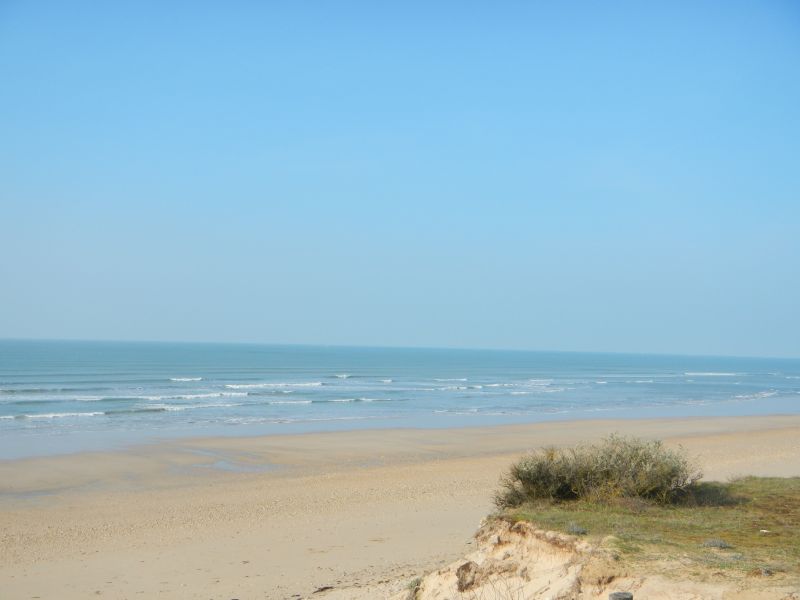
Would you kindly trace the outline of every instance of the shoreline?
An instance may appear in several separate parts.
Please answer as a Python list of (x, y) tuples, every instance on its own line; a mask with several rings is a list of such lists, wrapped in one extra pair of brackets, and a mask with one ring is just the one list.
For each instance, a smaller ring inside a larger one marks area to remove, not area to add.
[[(676, 432), (683, 436), (714, 435), (753, 430), (754, 426), (764, 430), (786, 427), (788, 423), (800, 425), (800, 415), (791, 414), (736, 416), (571, 419), (542, 421), (529, 423), (439, 428), (407, 427), (245, 435), (156, 438), (111, 449), (83, 450), (67, 453), (0, 458), (0, 506), (12, 496), (29, 494), (40, 496), (71, 492), (81, 480), (98, 479), (98, 473), (108, 478), (108, 492), (113, 487), (114, 475), (122, 475), (126, 478), (152, 477), (161, 469), (182, 485), (206, 475), (253, 475), (269, 473), (272, 477), (311, 471), (339, 461), (346, 448), (352, 448), (343, 466), (352, 467), (425, 460), (437, 457), (468, 457), (486, 454), (518, 454), (543, 445), (558, 444), (562, 435), (568, 444), (574, 444), (574, 429), (589, 433), (591, 441), (613, 432), (650, 437), (673, 437)], [(381, 448), (381, 443), (386, 444), (377, 457), (372, 455), (370, 447)], [(332, 448), (337, 451), (333, 456), (325, 452)], [(521, 436), (534, 435), (529, 441)]]
[(516, 417), (492, 415), (479, 417), (483, 424), (474, 423), (478, 416), (460, 417), (447, 416), (437, 423), (435, 414), (433, 421), (421, 422), (408, 418), (372, 418), (363, 420), (353, 419), (332, 425), (309, 428), (308, 422), (286, 423), (274, 423), (255, 425), (246, 431), (227, 427), (205, 425), (145, 433), (139, 430), (78, 431), (55, 435), (51, 432), (38, 432), (25, 436), (12, 435), (0, 440), (0, 465), (7, 462), (32, 458), (48, 458), (81, 454), (126, 452), (138, 448), (187, 443), (199, 440), (277, 438), (313, 435), (340, 434), (344, 435), (372, 431), (442, 431), (554, 425), (561, 423), (583, 422), (672, 421), (776, 417), (793, 416), (799, 414), (783, 405), (773, 406), (767, 412), (747, 410), (747, 405), (741, 404), (742, 410), (730, 410), (724, 413), (718, 412), (719, 404), (697, 405), (692, 411), (683, 407), (639, 407), (627, 409), (617, 407), (601, 411), (593, 410), (557, 413), (542, 413), (528, 419)]
[(107, 598), (150, 596), (217, 599), (305, 597), (326, 584), (349, 593), (336, 598), (383, 597), (403, 578), (410, 579), (462, 555), (481, 519), (492, 510), (491, 496), (504, 469), (525, 450), (548, 444), (570, 445), (615, 433), (663, 439), (668, 446), (682, 445), (700, 461), (708, 480), (748, 474), (784, 476), (800, 475), (800, 415), (573, 421), (435, 430), (429, 429), (363, 430), (247, 437), (188, 438), (120, 450), (0, 461), (0, 587), (12, 598), (46, 597), (79, 598), (97, 594)]

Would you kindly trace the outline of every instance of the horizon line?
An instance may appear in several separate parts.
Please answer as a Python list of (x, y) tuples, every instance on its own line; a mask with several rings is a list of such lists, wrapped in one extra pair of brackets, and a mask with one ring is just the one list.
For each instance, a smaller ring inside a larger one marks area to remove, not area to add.
[(525, 348), (479, 347), (457, 346), (392, 345), (325, 343), (291, 342), (235, 341), (130, 339), (108, 338), (104, 339), (92, 338), (58, 338), (36, 337), (0, 337), (0, 342), (12, 341), (23, 342), (58, 342), (109, 343), (158, 344), (238, 345), (267, 346), (312, 347), (367, 349), (442, 350), (476, 352), (508, 352), (531, 353), (625, 355), (635, 356), (639, 355), (648, 356), (749, 359), (764, 360), (800, 360), (800, 356), (765, 356), (685, 353), (673, 352), (614, 351), (600, 350), (553, 350)]

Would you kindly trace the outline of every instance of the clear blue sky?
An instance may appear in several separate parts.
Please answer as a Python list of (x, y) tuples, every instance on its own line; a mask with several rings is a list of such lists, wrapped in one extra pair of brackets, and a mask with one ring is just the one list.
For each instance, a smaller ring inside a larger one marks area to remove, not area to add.
[(445, 2), (34, 2), (5, 0), (0, 7), (0, 337), (241, 341), (800, 356), (800, 5), (790, 1), (625, 3)]

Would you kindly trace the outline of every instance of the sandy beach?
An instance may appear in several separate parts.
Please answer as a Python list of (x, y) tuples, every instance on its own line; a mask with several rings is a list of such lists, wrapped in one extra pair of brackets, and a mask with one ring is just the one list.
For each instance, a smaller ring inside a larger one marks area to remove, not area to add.
[(784, 476), (800, 475), (800, 415), (725, 418), (566, 422), (483, 428), (436, 430), (380, 430), (280, 436), (195, 439), (132, 447), (120, 452), (88, 453), (0, 462), (0, 595), (3, 599), (52, 598), (191, 598), (221, 600), (237, 598), (382, 598), (402, 589), (405, 582), (466, 553), (482, 517), (492, 510), (492, 495), (501, 474), (514, 458), (531, 448), (549, 444), (566, 445), (597, 439), (613, 432), (662, 439), (670, 446), (683, 445), (701, 464), (708, 480), (748, 474)]
[(0, 338), (0, 600), (609, 600), (800, 600), (800, 77), (800, 0), (763, 2), (564, 3), (354, 2), (0, 2)]

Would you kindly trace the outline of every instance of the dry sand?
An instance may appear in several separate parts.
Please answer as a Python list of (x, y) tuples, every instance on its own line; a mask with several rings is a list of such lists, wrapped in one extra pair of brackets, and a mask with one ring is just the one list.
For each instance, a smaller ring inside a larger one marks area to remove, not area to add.
[[(663, 439), (670, 445), (681, 444), (700, 459), (709, 480), (747, 474), (787, 476), (800, 474), (800, 416), (571, 422), (471, 429), (366, 431), (249, 438), (198, 439), (136, 447), (121, 452), (91, 453), (0, 462), (0, 599), (153, 598), (244, 599), (323, 598), (383, 598), (402, 588), (404, 582), (466, 554), (480, 519), (492, 510), (491, 497), (501, 473), (522, 451), (545, 444), (572, 444), (616, 432)], [(314, 593), (317, 589), (329, 586), (335, 589)]]

